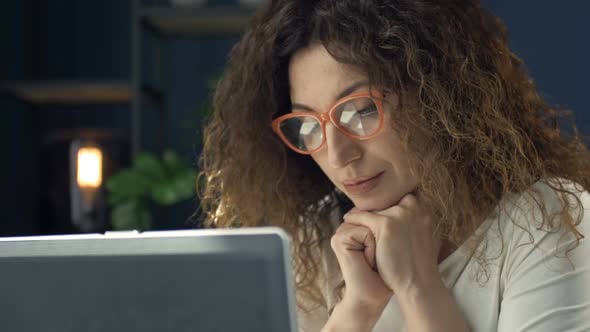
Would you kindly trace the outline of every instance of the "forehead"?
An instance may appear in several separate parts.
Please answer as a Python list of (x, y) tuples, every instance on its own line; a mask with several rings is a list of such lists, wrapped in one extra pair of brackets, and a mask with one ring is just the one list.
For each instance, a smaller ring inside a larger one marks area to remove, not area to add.
[(300, 50), (293, 55), (289, 64), (289, 81), (291, 101), (295, 103), (307, 104), (311, 107), (328, 107), (330, 103), (334, 102), (337, 95), (355, 81), (366, 80), (366, 76), (352, 66), (340, 63), (333, 58), (323, 45), (319, 44), (315, 44), (311, 46)]

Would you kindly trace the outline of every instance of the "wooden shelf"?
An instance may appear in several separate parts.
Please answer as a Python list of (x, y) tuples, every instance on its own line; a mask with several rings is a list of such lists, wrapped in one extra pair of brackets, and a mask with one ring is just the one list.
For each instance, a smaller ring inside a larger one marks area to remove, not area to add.
[(13, 82), (3, 82), (1, 86), (3, 90), (28, 103), (36, 105), (48, 105), (55, 104), (64, 105), (87, 104), (122, 104), (131, 102), (133, 93), (130, 83), (126, 82), (107, 82), (85, 81), (15, 81)]
[(145, 8), (140, 11), (140, 16), (142, 23), (155, 32), (167, 35), (184, 36), (221, 35), (225, 34), (230, 35), (240, 34), (243, 30), (253, 12), (252, 10), (236, 8), (200, 8), (190, 9), (168, 8)]

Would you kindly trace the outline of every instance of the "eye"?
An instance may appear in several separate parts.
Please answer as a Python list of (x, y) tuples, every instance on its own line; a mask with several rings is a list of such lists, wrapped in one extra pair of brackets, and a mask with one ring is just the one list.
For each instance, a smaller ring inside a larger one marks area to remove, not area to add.
[(361, 117), (370, 116), (371, 116), (377, 113), (377, 109), (375, 105), (371, 105), (369, 106), (368, 106), (359, 110), (357, 110), (357, 112)]

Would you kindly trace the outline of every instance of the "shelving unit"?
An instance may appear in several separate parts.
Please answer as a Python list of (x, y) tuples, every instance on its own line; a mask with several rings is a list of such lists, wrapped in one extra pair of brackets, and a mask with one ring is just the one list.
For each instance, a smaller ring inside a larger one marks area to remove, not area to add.
[(2, 83), (2, 89), (13, 95), (20, 100), (34, 106), (57, 105), (98, 104), (122, 104), (129, 103), (132, 99), (132, 94), (131, 85), (127, 82), (105, 82), (83, 81), (16, 81)]
[(143, 93), (147, 90), (141, 86), (145, 84), (142, 74), (142, 34), (151, 33), (156, 37), (155, 58), (155, 82), (152, 89), (152, 95), (160, 96), (159, 102), (160, 116), (160, 126), (164, 125), (165, 119), (162, 101), (165, 97), (163, 92), (158, 88), (163, 86), (161, 75), (163, 66), (162, 61), (163, 46), (167, 39), (179, 37), (190, 38), (209, 36), (232, 35), (237, 35), (241, 33), (252, 15), (254, 10), (237, 6), (227, 7), (207, 7), (187, 8), (166, 6), (142, 5), (142, 0), (133, 0), (132, 9), (131, 42), (132, 46), (131, 75), (131, 88), (133, 92), (131, 119), (132, 125), (132, 153), (135, 154), (141, 150), (141, 143), (143, 99)]
[[(141, 151), (142, 110), (144, 105), (145, 97), (164, 113), (162, 105), (165, 97), (161, 88), (162, 84), (160, 74), (163, 66), (161, 58), (162, 47), (168, 38), (183, 37), (193, 38), (207, 36), (236, 35), (241, 33), (252, 14), (253, 10), (237, 6), (186, 8), (165, 6), (143, 5), (141, 0), (132, 0), (131, 35), (131, 76), (129, 81), (57, 80), (45, 81), (8, 81), (0, 82), (0, 92), (9, 94), (34, 107), (42, 107), (52, 105), (91, 105), (128, 104), (130, 108), (130, 131), (132, 156)], [(156, 84), (147, 84), (142, 77), (142, 37), (143, 33), (152, 33), (158, 40), (156, 50)], [(162, 124), (164, 117), (161, 113)]]
[(238, 34), (243, 30), (247, 23), (252, 12), (244, 9), (230, 7), (186, 9), (148, 7), (139, 10), (139, 15), (142, 25), (157, 34), (167, 36), (193, 36), (233, 34)]

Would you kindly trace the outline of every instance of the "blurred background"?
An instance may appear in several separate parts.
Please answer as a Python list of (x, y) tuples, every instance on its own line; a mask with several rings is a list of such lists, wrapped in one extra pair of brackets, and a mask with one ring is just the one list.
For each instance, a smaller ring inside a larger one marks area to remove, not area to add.
[[(2, 157), (0, 236), (97, 232), (114, 229), (177, 229), (199, 227), (199, 221), (192, 216), (199, 205), (194, 192), (203, 123), (208, 113), (213, 84), (223, 70), (229, 50), (238, 41), (245, 24), (262, 0), (170, 0), (164, 1), (116, 0), (4, 0), (0, 14), (0, 151)], [(590, 50), (588, 39), (590, 2), (579, 0), (560, 2), (545, 0), (483, 0), (484, 4), (503, 20), (510, 30), (512, 47), (525, 61), (543, 96), (551, 103), (574, 111), (578, 128), (586, 135), (590, 135), (590, 101), (587, 96)]]

